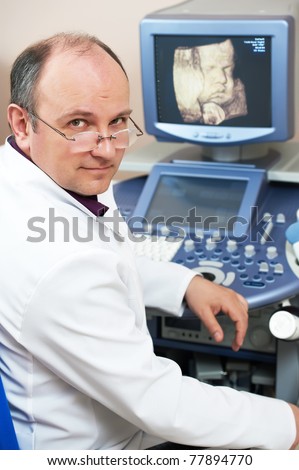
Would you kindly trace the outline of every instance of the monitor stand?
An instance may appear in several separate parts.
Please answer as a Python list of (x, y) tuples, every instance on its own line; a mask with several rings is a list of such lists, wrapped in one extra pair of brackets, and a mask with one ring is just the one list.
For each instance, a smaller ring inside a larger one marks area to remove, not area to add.
[(280, 158), (280, 153), (276, 150), (269, 147), (269, 145), (263, 144), (258, 145), (242, 146), (233, 146), (215, 147), (211, 146), (207, 147), (199, 146), (190, 146), (182, 151), (180, 150), (171, 154), (163, 161), (173, 161), (184, 160), (206, 162), (213, 162), (227, 164), (251, 165), (257, 168), (268, 169), (272, 167)]
[(258, 165), (258, 161), (268, 157), (269, 153), (270, 153), (268, 144), (258, 144), (256, 145), (225, 146), (222, 147), (216, 146), (201, 147), (201, 152), (203, 159), (208, 158), (214, 161), (220, 162), (233, 163), (245, 163), (252, 162)]
[(154, 141), (144, 146), (131, 149), (127, 152), (120, 166), (120, 172), (139, 174), (149, 174), (155, 164), (170, 162), (176, 160), (219, 162), (237, 164), (251, 164), (259, 168), (267, 169), (268, 179), (272, 181), (299, 183), (299, 141), (294, 141), (279, 143), (272, 143), (260, 145), (248, 145), (240, 147), (221, 147), (216, 150), (216, 147), (203, 147), (198, 145), (183, 143), (171, 143)]

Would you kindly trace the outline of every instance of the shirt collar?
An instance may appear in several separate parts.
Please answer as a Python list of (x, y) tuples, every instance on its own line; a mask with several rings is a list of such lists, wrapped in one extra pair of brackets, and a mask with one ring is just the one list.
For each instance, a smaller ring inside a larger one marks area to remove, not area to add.
[[(83, 205), (96, 216), (99, 217), (103, 216), (109, 208), (105, 205), (99, 202), (96, 195), (86, 196), (80, 195), (72, 191), (64, 189), (68, 194), (79, 202)], [(8, 139), (9, 144), (20, 154), (26, 158), (33, 163), (31, 159), (20, 149), (12, 135)]]

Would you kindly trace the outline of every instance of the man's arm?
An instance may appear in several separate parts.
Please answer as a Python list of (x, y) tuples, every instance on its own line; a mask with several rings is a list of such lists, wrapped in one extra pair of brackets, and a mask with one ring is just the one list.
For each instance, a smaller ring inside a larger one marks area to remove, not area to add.
[[(142, 299), (138, 290), (138, 276), (133, 266), (128, 266), (127, 260), (103, 246), (73, 254), (64, 258), (54, 265), (38, 283), (25, 309), (18, 341), (47, 369), (49, 383), (57, 384), (57, 391), (65, 390), (67, 397), (71, 389), (72, 403), (83, 404), (80, 412), (85, 413), (85, 397), (95, 401), (98, 407), (113, 411), (115, 426), (125, 420), (131, 425), (147, 434), (187, 445), (222, 448), (237, 448), (286, 449), (293, 445), (298, 427), (291, 409), (285, 402), (235, 390), (228, 387), (215, 387), (183, 375), (178, 365), (174, 361), (154, 355), (152, 341), (146, 327)], [(171, 284), (172, 291), (177, 291), (177, 285)]]

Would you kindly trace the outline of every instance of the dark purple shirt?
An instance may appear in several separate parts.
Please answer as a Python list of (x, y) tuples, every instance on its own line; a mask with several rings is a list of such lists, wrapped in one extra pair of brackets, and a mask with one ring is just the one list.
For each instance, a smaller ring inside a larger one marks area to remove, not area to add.
[[(103, 216), (107, 211), (108, 207), (98, 201), (96, 195), (88, 196), (83, 196), (69, 190), (64, 190), (79, 202), (83, 205), (95, 215), (99, 217)], [(33, 163), (31, 159), (19, 148), (13, 136), (10, 136), (8, 140), (9, 144), (19, 153)]]

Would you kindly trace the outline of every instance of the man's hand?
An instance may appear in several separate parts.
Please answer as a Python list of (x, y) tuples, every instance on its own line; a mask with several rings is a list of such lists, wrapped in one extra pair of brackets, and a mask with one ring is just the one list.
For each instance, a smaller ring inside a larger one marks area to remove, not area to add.
[(290, 407), (291, 407), (294, 414), (296, 426), (296, 437), (291, 449), (294, 450), (294, 449), (299, 450), (299, 407), (293, 404), (290, 404), (289, 402)]
[(209, 331), (216, 342), (222, 342), (224, 335), (223, 331), (216, 318), (216, 316), (220, 311), (227, 315), (235, 324), (236, 333), (232, 346), (233, 351), (238, 351), (242, 345), (244, 340), (248, 325), (248, 303), (244, 297), (230, 289), (213, 283), (200, 276), (195, 276), (191, 281), (186, 291), (185, 299), (190, 310), (197, 315)]

